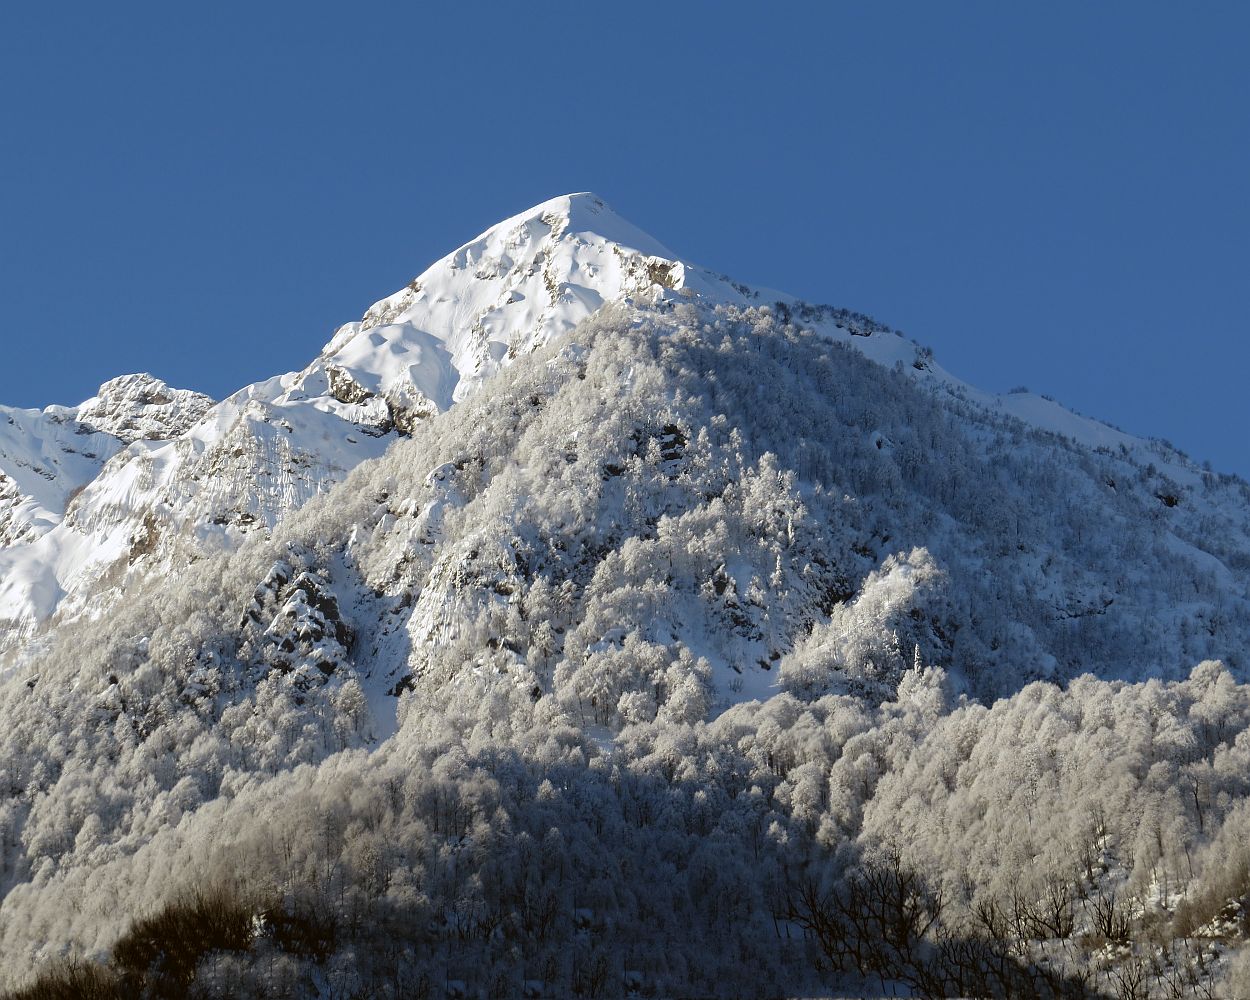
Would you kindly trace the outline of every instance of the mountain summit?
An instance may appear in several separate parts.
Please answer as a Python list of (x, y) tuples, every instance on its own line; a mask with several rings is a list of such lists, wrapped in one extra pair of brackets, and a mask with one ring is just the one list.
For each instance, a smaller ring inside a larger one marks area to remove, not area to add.
[(340, 482), (359, 462), (380, 456), (392, 441), (477, 391), (510, 363), (569, 333), (610, 304), (664, 311), (681, 304), (745, 309), (771, 307), (779, 319), (801, 324), (833, 342), (848, 343), (880, 365), (902, 367), (909, 377), (945, 395), (1096, 448), (1121, 449), (1192, 479), (1188, 463), (1158, 453), (1151, 445), (1028, 393), (997, 396), (969, 387), (940, 368), (926, 350), (860, 313), (808, 304), (781, 293), (756, 289), (682, 260), (588, 192), (556, 197), (499, 223), (426, 269), (404, 288), (372, 305), (359, 321), (341, 326), (316, 358), (300, 370), (246, 386), (219, 404), (142, 375), (115, 379), (79, 407), (6, 412), (9, 431), (0, 433), (0, 664), (36, 634), (44, 622), (106, 605), (142, 575), (223, 547), (231, 548), (256, 529), (269, 532), (291, 511)]
[(509, 360), (567, 332), (605, 303), (648, 292), (658, 283), (672, 289), (683, 287), (684, 268), (657, 242), (622, 219), (593, 194), (576, 194), (553, 199), (500, 223), (434, 264), (400, 291), (372, 305), (360, 322), (342, 326), (316, 362), (302, 373), (291, 391), (319, 395), (328, 393), (349, 405), (378, 397), (391, 402), (391, 410), (441, 411), (468, 394)]

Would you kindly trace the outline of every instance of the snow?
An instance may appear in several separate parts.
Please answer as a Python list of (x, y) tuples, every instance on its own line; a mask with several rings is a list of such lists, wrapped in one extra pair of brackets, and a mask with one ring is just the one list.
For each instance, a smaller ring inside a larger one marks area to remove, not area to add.
[(128, 443), (137, 440), (166, 440), (182, 434), (199, 420), (215, 402), (210, 397), (189, 390), (174, 389), (148, 373), (122, 375), (103, 384), (95, 397), (85, 401), (77, 408), (77, 419), (88, 426), (110, 434)]
[(0, 540), (37, 537), (54, 527), (61, 519), (72, 496), (98, 474), (105, 461), (119, 450), (121, 442), (110, 435), (96, 431), (77, 420), (73, 409), (52, 406), (43, 411), (15, 409), (0, 406)]
[(111, 565), (139, 554), (135, 548), (147, 535), (192, 537), (209, 549), (235, 543), (252, 523), (271, 529), (285, 514), (344, 477), (358, 462), (381, 454), (389, 441), (366, 433), (347, 440), (355, 424), (319, 406), (299, 403), (283, 396), (266, 401), (276, 387), (271, 380), (240, 392), (212, 408), (203, 419), (173, 441), (136, 441), (114, 454), (94, 479), (73, 486), (81, 491), (71, 517), (59, 519), (31, 544), (0, 549), (0, 619), (14, 622), (13, 635), (28, 635), (34, 622), (48, 619), (69, 596), (78, 601)]
[(577, 194), (554, 199), (498, 224), (434, 264), (401, 291), (371, 306), (361, 323), (342, 328), (315, 363), (300, 376), (305, 384), (330, 367), (340, 368), (374, 394), (416, 393), (441, 411), (468, 394), (512, 358), (570, 330), (605, 303), (651, 288), (646, 266), (657, 257), (673, 259), (661, 245), (619, 217), (593, 194)]
[(98, 583), (121, 560), (159, 566), (174, 539), (191, 540), (206, 550), (235, 545), (252, 530), (270, 530), (288, 513), (343, 479), (360, 462), (380, 455), (403, 429), (468, 397), (512, 360), (564, 335), (609, 302), (639, 302), (658, 306), (686, 301), (771, 308), (790, 319), (960, 401), (1096, 448), (1122, 451), (1155, 464), (1177, 484), (1194, 484), (1201, 475), (1175, 453), (1074, 413), (1033, 393), (993, 394), (973, 388), (944, 370), (913, 342), (855, 313), (809, 305), (783, 293), (753, 288), (682, 260), (587, 191), (551, 199), (497, 224), (427, 268), (403, 289), (371, 306), (360, 321), (345, 324), (306, 368), (246, 386), (220, 404), (142, 374), (113, 379), (79, 407), (0, 411), (0, 622), (9, 624), (0, 652), (59, 610), (68, 615), (99, 604)]

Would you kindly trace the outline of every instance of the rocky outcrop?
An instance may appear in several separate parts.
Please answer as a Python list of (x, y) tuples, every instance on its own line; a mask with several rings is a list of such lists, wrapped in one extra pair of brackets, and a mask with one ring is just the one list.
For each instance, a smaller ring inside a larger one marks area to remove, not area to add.
[(139, 440), (155, 441), (172, 439), (183, 434), (204, 417), (214, 403), (211, 397), (189, 390), (173, 388), (149, 374), (129, 374), (110, 380), (101, 385), (97, 395), (79, 406), (77, 418), (84, 425), (109, 434), (127, 443)]

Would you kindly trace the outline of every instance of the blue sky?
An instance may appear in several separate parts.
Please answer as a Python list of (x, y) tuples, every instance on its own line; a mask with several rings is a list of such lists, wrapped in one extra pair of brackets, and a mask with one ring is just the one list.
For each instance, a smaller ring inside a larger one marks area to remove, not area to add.
[(561, 192), (590, 189), (683, 256), (744, 280), (869, 312), (932, 347), (946, 369), (989, 390), (1024, 385), (1139, 434), (1163, 436), (1216, 468), (1250, 476), (1247, 418), (1250, 179), (1250, 4), (621, 4), (606, 12), (591, 4), (221, 4), (4, 4), (0, 14), (0, 402), (25, 406), (82, 400), (106, 377), (138, 369), (219, 397), (252, 380), (305, 365), (339, 325), (493, 222)]

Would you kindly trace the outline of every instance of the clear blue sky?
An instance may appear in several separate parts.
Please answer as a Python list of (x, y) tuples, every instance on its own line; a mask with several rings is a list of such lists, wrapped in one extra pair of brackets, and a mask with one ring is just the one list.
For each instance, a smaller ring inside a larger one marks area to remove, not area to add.
[(1135, 433), (1164, 436), (1217, 468), (1250, 476), (1248, 422), (1250, 250), (1250, 4), (785, 4), (683, 3), (573, 4), (171, 3), (3, 4), (0, 24), (0, 402), (25, 406), (78, 401), (111, 375), (140, 369), (218, 397), (265, 375), (302, 367), (341, 324), (491, 223), (556, 194), (588, 188), (685, 257), (748, 281), (872, 313), (931, 347), (948, 370), (989, 390), (1026, 385)]

